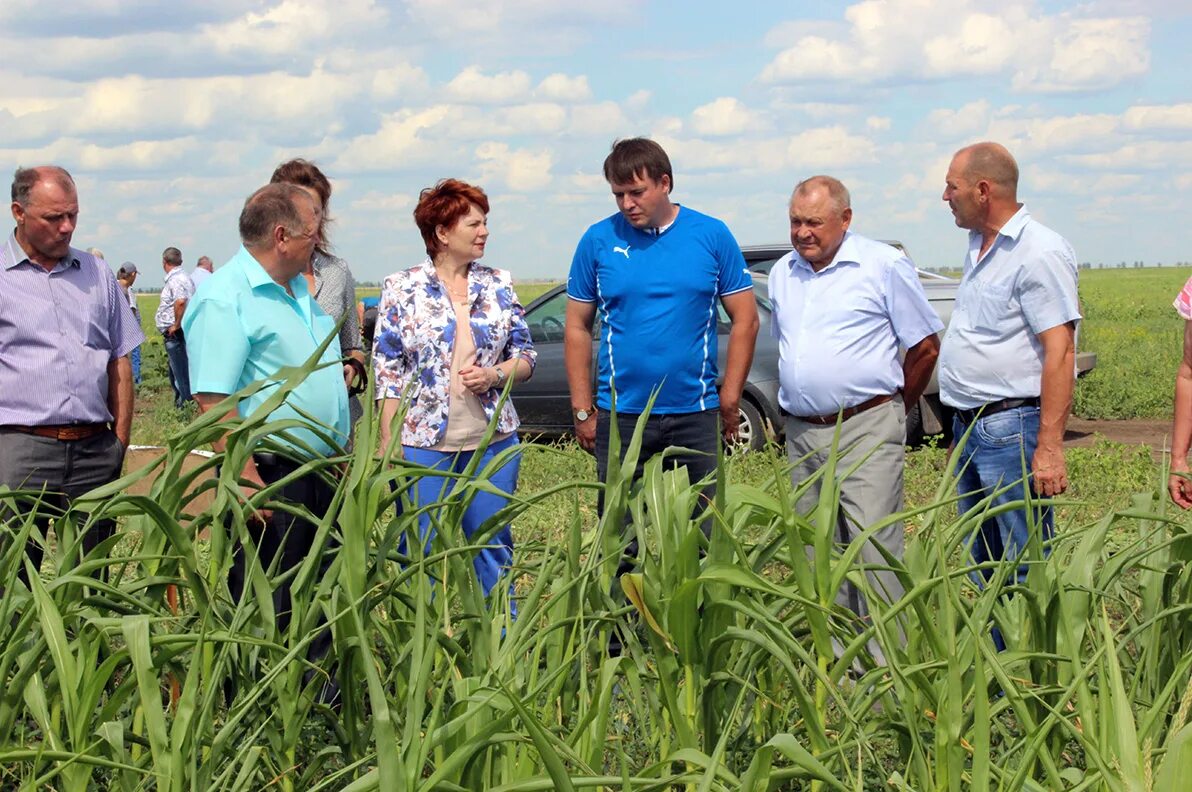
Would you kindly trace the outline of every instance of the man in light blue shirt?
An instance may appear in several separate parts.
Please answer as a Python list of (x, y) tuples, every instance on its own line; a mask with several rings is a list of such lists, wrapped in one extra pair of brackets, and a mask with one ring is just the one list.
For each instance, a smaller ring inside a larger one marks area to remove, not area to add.
[[(310, 295), (303, 274), (318, 238), (320, 207), (301, 187), (274, 183), (257, 191), (247, 200), (239, 220), (243, 246), (229, 262), (207, 280), (184, 313), (183, 327), (188, 343), (190, 379), (201, 412), (215, 408), (226, 397), (255, 382), (275, 379), (281, 369), (303, 365), (336, 329), (335, 322), (322, 312)], [(340, 454), (349, 436), (349, 412), (338, 342), (333, 340), (322, 352), (321, 367), (309, 374), (270, 415), (270, 420), (295, 419), (307, 425), (274, 436), (286, 453), (254, 452), (241, 474), (247, 494), (292, 474), (311, 456)], [(263, 510), (252, 526), (262, 568), (268, 569), (279, 552), (278, 574), (301, 563), (310, 552), (323, 553), (323, 547), (313, 547), (318, 524), (282, 511)], [(303, 504), (317, 520), (328, 510), (335, 491), (315, 472), (296, 478), (282, 488), (279, 498)], [(228, 582), (231, 593), (238, 601), (245, 586), (245, 549), (238, 544)], [(268, 387), (240, 400), (233, 415), (248, 416), (276, 392)], [(290, 600), (287, 583), (274, 592), (274, 609), (280, 624), (289, 623)], [(311, 654), (320, 656), (327, 648), (327, 637), (317, 638)], [(224, 450), (224, 440), (212, 444), (217, 452)]]
[[(916, 404), (930, 378), (939, 347), (938, 331), (944, 326), (929, 303), (912, 264), (899, 250), (849, 231), (852, 215), (849, 193), (840, 180), (817, 175), (797, 184), (790, 205), (791, 240), (795, 250), (774, 264), (768, 280), (773, 311), (771, 329), (779, 344), (779, 404), (789, 415), (786, 424), (787, 452), (795, 465), (791, 475), (796, 486), (813, 476), (827, 462), (838, 422), (841, 428), (837, 466), (841, 496), (832, 539), (844, 549), (865, 529), (902, 509), (907, 409)], [(884, 555), (901, 558), (904, 542), (903, 525), (894, 522), (881, 529), (859, 550), (871, 587), (889, 603), (901, 597), (903, 588)], [(837, 595), (837, 602), (864, 618), (871, 610), (860, 589), (847, 581)], [(809, 512), (818, 501), (822, 480), (811, 487), (801, 499), (800, 508)], [(882, 654), (873, 643), (870, 651), (880, 663)], [(845, 475), (850, 467), (865, 460), (857, 470)]]
[[(1021, 481), (1024, 461), (1029, 467), (1032, 488), (1035, 494), (1051, 498), (1065, 491), (1068, 483), (1062, 442), (1074, 389), (1075, 332), (1081, 317), (1077, 294), (1077, 263), (1072, 247), (1060, 236), (1033, 219), (1017, 198), (1018, 167), (1008, 150), (995, 143), (979, 143), (960, 150), (950, 163), (943, 195), (959, 227), (969, 229), (969, 244), (956, 304), (942, 347), (939, 376), (941, 401), (956, 409), (953, 435), (959, 439), (970, 426), (974, 428), (961, 452), (959, 487), (962, 511), (970, 509), (996, 490)], [(985, 520), (971, 547), (976, 563), (1018, 557), (1029, 541), (1032, 523), (1038, 525), (1042, 539), (1051, 538), (1053, 516), (1050, 507), (1030, 515), (1024, 510), (1010, 511)], [(1030, 497), (1025, 486), (998, 494), (994, 505)], [(1025, 582), (1025, 564), (1017, 572), (1018, 582)], [(986, 568), (978, 578), (988, 578), (993, 570)]]

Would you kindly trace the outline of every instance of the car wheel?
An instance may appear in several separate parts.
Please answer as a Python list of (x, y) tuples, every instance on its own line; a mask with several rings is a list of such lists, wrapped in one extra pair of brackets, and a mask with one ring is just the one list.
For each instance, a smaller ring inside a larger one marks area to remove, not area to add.
[(740, 421), (738, 431), (738, 440), (734, 445), (734, 449), (746, 451), (755, 451), (760, 450), (765, 446), (766, 440), (764, 421), (760, 410), (746, 398), (742, 398), (739, 409)]
[(921, 404), (916, 403), (906, 415), (906, 445), (913, 447), (918, 447), (922, 445), (925, 439), (921, 409)]

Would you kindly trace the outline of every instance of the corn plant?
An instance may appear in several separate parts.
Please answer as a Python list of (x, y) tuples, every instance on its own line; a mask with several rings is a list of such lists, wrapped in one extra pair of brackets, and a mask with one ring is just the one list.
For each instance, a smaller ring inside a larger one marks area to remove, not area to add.
[[(310, 555), (294, 570), (261, 564), (250, 551), (245, 596), (235, 602), (225, 585), (235, 540), (250, 545), (254, 509), (303, 509), (275, 500), (281, 481), (245, 500), (236, 479), (248, 455), (295, 424), (268, 420), (269, 413), (315, 364), (293, 370), (255, 414), (223, 423), (214, 409), (177, 433), (154, 464), (91, 493), (51, 519), (52, 539), (41, 571), (23, 559), (40, 493), (0, 491), (5, 518), (0, 570), (0, 787), (24, 789), (549, 790), (557, 789), (690, 790), (1163, 790), (1180, 788), (1192, 768), (1192, 627), (1192, 541), (1166, 513), (1161, 488), (1087, 525), (1062, 526), (1047, 553), (1037, 538), (1026, 548), (1027, 583), (1013, 586), (1014, 562), (991, 565), (989, 585), (976, 587), (966, 546), (979, 522), (1000, 509), (990, 496), (969, 513), (955, 514), (954, 470), (946, 471), (933, 502), (889, 519), (920, 518), (902, 559), (885, 559), (907, 590), (896, 603), (871, 590), (856, 548), (835, 547), (842, 468), (836, 450), (814, 480), (792, 483), (786, 461), (772, 454), (767, 481), (732, 483), (733, 459), (721, 458), (715, 499), (701, 501), (702, 485), (655, 457), (634, 482), (642, 431), (614, 440), (608, 481), (557, 481), (541, 492), (520, 492), (472, 538), (462, 535), (459, 518), (475, 495), (493, 488), (478, 461), (460, 476), (421, 468), (380, 444), (377, 416), (369, 405), (350, 453), (308, 461), (295, 475), (323, 475), (336, 489)], [(515, 524), (547, 498), (572, 502), (553, 538), (518, 536), (515, 619), (501, 585), (484, 598), (470, 559), (506, 521)], [(835, 603), (835, 592), (846, 578), (864, 588), (872, 610), (864, 622)], [(118, 518), (123, 530), (84, 557), (79, 538), (94, 520)], [(446, 484), (441, 502), (419, 505), (409, 493), (420, 476), (440, 476)], [(186, 453), (227, 434), (226, 451), (186, 473)], [(630, 533), (639, 537), (635, 571), (617, 578), (617, 564)], [(291, 618), (279, 619), (269, 594), (281, 584), (292, 590)], [(602, 518), (586, 518), (579, 501), (598, 488), (605, 498)], [(324, 704), (319, 693), (332, 677), (340, 682), (341, 703)], [(796, 505), (816, 483), (822, 494), (809, 512)], [(130, 483), (150, 476), (149, 495), (128, 495)], [(998, 626), (1008, 650), (996, 652), (989, 630)], [(623, 640), (620, 655), (606, 651), (614, 630)], [(429, 518), (435, 538), (422, 542), (421, 516)], [(329, 629), (329, 652), (309, 649)], [(170, 585), (181, 593), (177, 611), (166, 602)]]

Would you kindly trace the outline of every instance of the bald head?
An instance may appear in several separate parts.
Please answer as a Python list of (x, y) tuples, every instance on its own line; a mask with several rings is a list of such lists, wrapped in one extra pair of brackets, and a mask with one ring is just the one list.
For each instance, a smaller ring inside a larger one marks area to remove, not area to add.
[(824, 192), (834, 209), (841, 212), (851, 208), (851, 200), (849, 192), (840, 180), (826, 175), (816, 175), (799, 182), (792, 193), (792, 200), (798, 196), (808, 196), (820, 191)]
[(61, 188), (63, 192), (73, 195), (77, 193), (73, 179), (65, 169), (55, 165), (46, 165), (27, 168), (16, 168), (11, 189), (12, 202), (23, 207), (28, 207), (34, 187), (39, 183), (44, 182), (50, 182)]
[(954, 158), (961, 176), (970, 183), (986, 181), (1007, 199), (1012, 200), (1016, 199), (1019, 171), (1016, 161), (1007, 149), (1000, 144), (992, 142), (980, 142), (961, 149)]

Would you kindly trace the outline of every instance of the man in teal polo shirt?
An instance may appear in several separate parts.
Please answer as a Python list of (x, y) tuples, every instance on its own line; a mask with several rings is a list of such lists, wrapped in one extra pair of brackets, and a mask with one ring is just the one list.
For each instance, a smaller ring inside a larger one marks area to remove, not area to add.
[[(203, 290), (193, 298), (183, 318), (192, 388), (201, 411), (212, 410), (229, 395), (253, 383), (274, 378), (282, 368), (303, 365), (336, 329), (334, 321), (321, 311), (309, 293), (303, 273), (318, 237), (320, 208), (301, 187), (275, 183), (256, 191), (246, 202), (238, 223), (243, 245), (236, 255), (206, 281)], [(290, 428), (273, 438), (286, 450), (284, 454), (255, 452), (240, 475), (246, 494), (289, 475), (312, 456), (339, 454), (349, 437), (349, 412), (338, 343), (330, 343), (321, 355), (324, 365), (310, 374), (270, 416), (271, 420), (296, 419), (311, 427)], [(268, 569), (281, 548), (276, 570), (280, 573), (302, 562), (311, 551), (318, 525), (281, 511), (262, 511), (251, 527), (262, 567)], [(316, 518), (326, 512), (334, 491), (324, 480), (311, 473), (283, 487), (279, 498), (303, 504)], [(238, 601), (245, 585), (245, 549), (238, 544), (228, 582), (232, 594)], [(269, 386), (238, 402), (237, 414), (247, 417), (275, 392)], [(274, 592), (274, 609), (282, 629), (289, 619), (290, 601), (287, 583)], [(212, 445), (218, 452), (225, 448), (222, 440)]]

